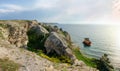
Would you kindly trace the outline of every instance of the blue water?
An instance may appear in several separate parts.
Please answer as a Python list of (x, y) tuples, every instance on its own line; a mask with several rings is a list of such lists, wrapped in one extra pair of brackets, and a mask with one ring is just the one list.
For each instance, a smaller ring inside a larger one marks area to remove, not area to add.
[[(111, 62), (114, 66), (116, 68), (120, 68), (120, 26), (116, 26), (100, 25), (73, 25), (63, 24), (59, 24), (57, 25), (66, 31), (69, 32), (74, 43), (75, 43), (80, 46), (81, 52), (85, 55), (90, 57), (99, 58), (105, 53), (107, 53), (109, 56)], [(84, 39), (85, 38), (87, 37), (90, 38), (91, 42), (92, 40), (92, 46), (90, 47), (84, 47), (82, 43)]]

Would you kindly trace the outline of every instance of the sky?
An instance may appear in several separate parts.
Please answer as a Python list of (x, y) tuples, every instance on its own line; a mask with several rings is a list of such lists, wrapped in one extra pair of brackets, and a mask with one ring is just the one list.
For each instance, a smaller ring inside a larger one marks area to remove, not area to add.
[[(119, 22), (119, 18), (116, 18), (117, 15), (118, 17), (119, 11), (120, 10), (119, 5), (120, 1), (118, 0), (0, 0), (0, 19), (4, 20), (19, 19), (37, 20), (41, 22), (54, 22), (58, 23), (73, 24), (71, 23), (80, 24), (84, 23), (91, 24), (89, 23), (102, 24), (112, 24), (116, 22), (117, 25)], [(117, 13), (118, 11), (118, 14), (115, 13)]]

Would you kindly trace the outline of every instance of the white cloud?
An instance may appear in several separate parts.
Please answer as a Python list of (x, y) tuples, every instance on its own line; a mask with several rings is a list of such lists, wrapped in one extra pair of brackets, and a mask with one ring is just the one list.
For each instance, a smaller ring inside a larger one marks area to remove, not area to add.
[(5, 13), (12, 12), (16, 12), (14, 10), (6, 9), (0, 9), (0, 13)]
[(47, 9), (55, 7), (55, 2), (56, 4), (57, 0), (36, 0), (35, 5), (34, 3), (34, 8), (36, 8)]
[(0, 13), (5, 13), (16, 12), (23, 11), (25, 9), (22, 7), (17, 5), (11, 4), (4, 4), (0, 5)]
[(55, 8), (51, 10), (59, 10), (60, 12), (56, 15), (52, 17), (51, 16), (49, 20), (52, 21), (52, 20), (55, 21), (66, 22), (64, 21), (68, 22), (66, 21), (70, 22), (74, 22), (89, 21), (95, 21), (97, 18), (97, 20), (101, 18), (102, 16), (103, 18), (106, 13), (107, 15), (111, 13), (109, 13), (110, 11), (110, 7), (111, 3), (110, 1), (98, 0), (99, 1), (93, 0), (83, 0), (85, 1), (81, 0), (67, 0), (63, 1), (61, 0), (57, 0), (56, 4), (54, 4)]
[[(27, 5), (24, 5), (24, 7), (17, 5), (12, 4), (8, 4), (0, 5), (0, 13), (4, 13), (17, 12), (26, 11), (30, 13), (31, 13), (31, 17), (35, 11), (38, 11), (37, 13), (38, 13), (37, 16), (41, 16), (42, 13), (42, 16), (45, 15), (43, 19), (44, 20), (48, 22), (64, 22), (68, 23), (75, 22), (79, 23), (83, 22), (94, 23), (103, 23), (114, 19), (110, 18), (113, 16), (110, 16), (112, 11), (112, 0), (34, 0), (33, 3), (27, 3)], [(40, 11), (41, 11), (40, 13), (38, 12)]]
[(1, 5), (3, 6), (10, 9), (16, 10), (20, 11), (18, 10), (23, 10), (23, 7), (17, 5), (9, 4), (4, 4), (6, 5)]

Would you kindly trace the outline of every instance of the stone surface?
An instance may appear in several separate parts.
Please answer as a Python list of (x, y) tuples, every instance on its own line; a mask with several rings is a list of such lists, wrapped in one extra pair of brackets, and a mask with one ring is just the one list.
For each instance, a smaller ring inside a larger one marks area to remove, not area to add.
[(16, 47), (21, 47), (26, 46), (28, 41), (28, 37), (26, 33), (33, 25), (37, 25), (37, 21), (36, 23), (33, 19), (33, 21), (29, 21), (25, 20), (27, 21), (21, 20), (10, 20), (6, 21), (0, 21), (0, 25), (1, 24), (7, 27), (2, 27), (2, 32), (6, 40), (7, 39), (11, 44), (16, 45)]
[(56, 32), (52, 32), (48, 38), (47, 38), (45, 42), (45, 46), (47, 51), (47, 53), (49, 53), (53, 50), (59, 55), (63, 55), (65, 52), (66, 47), (67, 48), (66, 42), (61, 38), (59, 36)]
[(85, 63), (82, 61), (80, 61), (76, 59), (74, 63), (74, 66), (82, 66), (80, 67), (85, 66)]
[(9, 59), (14, 61), (15, 62), (20, 64), (21, 66), (19, 70), (20, 71), (43, 71), (47, 68), (46, 67), (50, 69), (54, 69), (54, 68), (50, 68), (50, 64), (51, 66), (52, 67), (53, 63), (45, 59), (40, 57), (41, 56), (38, 56), (34, 53), (28, 51), (21, 48), (17, 48), (13, 46), (9, 48), (4, 47), (0, 47), (0, 58), (7, 58), (5, 57), (9, 58)]
[(75, 59), (76, 59), (71, 50), (68, 46), (67, 42), (58, 34), (56, 32), (52, 32), (48, 38), (46, 39), (45, 43), (44, 47), (45, 46), (47, 53), (48, 54), (53, 51), (54, 51), (59, 55), (64, 55), (71, 59), (73, 62), (71, 63), (73, 63)]
[(34, 34), (39, 35), (37, 36), (44, 34), (48, 34), (49, 32), (44, 28), (40, 25), (37, 25), (30, 28), (31, 33), (32, 32), (34, 32)]

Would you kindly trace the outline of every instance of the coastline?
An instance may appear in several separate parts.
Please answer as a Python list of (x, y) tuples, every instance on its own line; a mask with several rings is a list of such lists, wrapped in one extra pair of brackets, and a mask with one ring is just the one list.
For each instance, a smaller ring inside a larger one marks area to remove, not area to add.
[[(33, 52), (39, 56), (49, 60), (56, 63), (56, 62), (61, 63), (67, 63), (76, 67), (71, 69), (80, 69), (78, 68), (79, 66), (81, 70), (83, 68), (81, 67), (86, 67), (86, 71), (90, 68), (94, 71), (95, 70), (97, 71), (97, 65), (95, 61), (98, 61), (95, 59), (88, 58), (84, 56), (83, 56), (79, 50), (79, 47), (72, 45), (72, 41), (70, 36), (69, 33), (63, 30), (61, 29), (63, 28), (59, 28), (56, 26), (51, 26), (48, 24), (46, 24), (38, 22), (35, 20), (29, 21), (31, 20), (6, 20), (1, 20), (0, 23), (0, 29), (2, 28), (1, 32), (2, 32), (0, 37), (3, 37), (0, 39), (7, 41), (9, 45), (13, 45), (18, 48), (21, 47)], [(17, 39), (21, 40), (25, 39), (22, 44), (21, 41), (20, 43)], [(16, 32), (18, 37), (19, 35), (20, 37), (13, 38), (16, 36)], [(59, 47), (59, 46), (63, 48), (58, 49), (55, 47)], [(59, 59), (58, 56), (56, 59), (56, 55), (60, 55)], [(51, 56), (51, 53), (56, 54)], [(9, 35), (9, 39), (8, 36), (5, 36), (6, 34)], [(69, 68), (67, 69), (68, 66), (65, 67), (67, 68), (65, 69), (69, 70)], [(11, 58), (12, 60), (17, 61), (15, 60)], [(57, 40), (53, 40), (53, 38), (55, 39)], [(5, 47), (5, 46), (1, 44), (1, 45)], [(66, 49), (68, 50), (64, 50), (64, 48)], [(7, 31), (10, 30), (10, 32)], [(7, 33), (2, 33), (5, 32)], [(65, 53), (60, 53), (63, 52)], [(22, 35), (21, 33), (22, 31)], [(28, 35), (28, 39), (27, 37)], [(17, 41), (19, 42), (15, 42)], [(94, 67), (96, 68), (93, 68)]]

